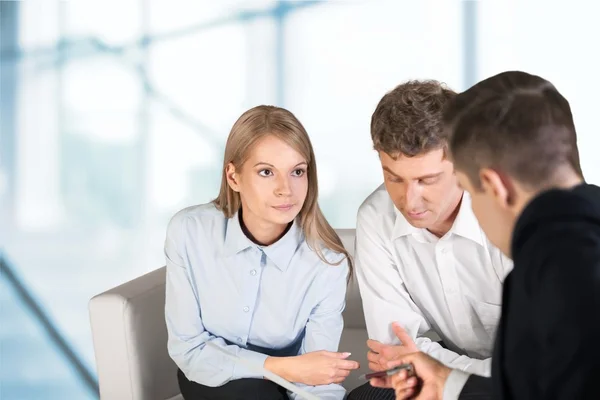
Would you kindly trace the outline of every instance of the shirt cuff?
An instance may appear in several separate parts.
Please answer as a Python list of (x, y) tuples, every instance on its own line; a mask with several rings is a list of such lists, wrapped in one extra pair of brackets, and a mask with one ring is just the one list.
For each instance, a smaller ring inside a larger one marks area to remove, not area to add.
[(446, 381), (444, 388), (443, 396), (443, 400), (456, 400), (459, 396), (470, 375), (460, 370), (452, 369)]
[[(264, 378), (263, 374), (258, 369), (263, 368), (268, 355), (241, 348), (238, 354), (240, 360), (236, 361), (233, 370), (232, 379), (253, 378), (260, 379)], [(252, 369), (246, 366), (247, 362), (256, 366), (256, 369)]]

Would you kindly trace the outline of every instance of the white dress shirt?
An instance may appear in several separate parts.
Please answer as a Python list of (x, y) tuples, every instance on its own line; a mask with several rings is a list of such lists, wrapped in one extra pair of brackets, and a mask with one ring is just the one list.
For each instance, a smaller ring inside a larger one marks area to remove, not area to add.
[[(271, 246), (256, 245), (243, 233), (237, 213), (229, 219), (211, 203), (187, 208), (177, 213), (169, 223), (165, 244), (166, 267), (167, 271), (165, 310), (169, 354), (188, 379), (210, 387), (220, 386), (232, 380), (246, 378), (263, 379), (262, 375), (228, 358), (217, 350), (205, 345), (209, 341), (225, 348), (241, 358), (262, 366), (268, 356), (294, 356), (320, 350), (337, 351), (343, 327), (342, 312), (345, 306), (346, 282), (349, 270), (346, 259), (337, 266), (325, 263), (308, 245), (299, 224), (295, 221), (286, 234)], [(322, 399), (339, 400), (345, 398), (345, 389), (337, 384), (315, 386), (298, 385)], [(323, 248), (325, 258), (331, 262), (340, 261), (343, 256)], [(289, 393), (291, 399), (298, 398), (296, 394)]]
[[(440, 239), (425, 229), (413, 228), (395, 207), (383, 184), (369, 196), (361, 206), (358, 213), (356, 235), (356, 268), (369, 337), (387, 344), (399, 344), (391, 328), (392, 322), (398, 321), (416, 341), (417, 347), (448, 366), (487, 377), (491, 374), (491, 358), (496, 329), (501, 311), (502, 282), (512, 267), (512, 262), (488, 241), (472, 212), (468, 193), (464, 193), (456, 219), (449, 232)], [(422, 335), (431, 330), (436, 331), (448, 349)]]

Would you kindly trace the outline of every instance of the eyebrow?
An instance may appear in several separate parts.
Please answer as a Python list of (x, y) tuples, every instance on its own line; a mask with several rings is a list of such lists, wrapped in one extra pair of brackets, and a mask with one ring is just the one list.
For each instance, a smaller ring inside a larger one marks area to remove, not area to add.
[[(443, 172), (436, 172), (438, 173), (434, 173), (425, 175), (415, 178), (415, 179), (424, 180), (422, 179), (434, 178), (439, 176), (443, 174)], [(385, 166), (382, 168), (390, 174), (397, 178), (404, 179), (398, 175), (392, 171), (392, 170)]]
[[(275, 166), (269, 163), (263, 162), (259, 162), (255, 164), (254, 167), (261, 165), (265, 165), (270, 167), (275, 168)], [(308, 165), (306, 161), (304, 161), (297, 164), (292, 168), (294, 168), (298, 167), (302, 165)]]

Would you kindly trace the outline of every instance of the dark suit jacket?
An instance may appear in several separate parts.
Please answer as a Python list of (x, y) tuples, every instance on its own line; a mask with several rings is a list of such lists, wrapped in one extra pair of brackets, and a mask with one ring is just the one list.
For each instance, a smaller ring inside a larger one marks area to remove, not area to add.
[(492, 363), (492, 379), (470, 376), (466, 385), (483, 387), (493, 399), (527, 399), (536, 400), (559, 399), (600, 399), (600, 187), (584, 184), (570, 190), (551, 190), (540, 195), (530, 202), (518, 219), (513, 236), (511, 251), (515, 267), (505, 280), (503, 291), (502, 315), (497, 332)]

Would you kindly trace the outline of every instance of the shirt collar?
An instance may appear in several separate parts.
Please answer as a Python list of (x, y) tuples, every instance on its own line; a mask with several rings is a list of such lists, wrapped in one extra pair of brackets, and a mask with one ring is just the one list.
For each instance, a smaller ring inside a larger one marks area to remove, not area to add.
[[(471, 209), (471, 199), (467, 192), (464, 192), (462, 198), (459, 211), (449, 233), (464, 237), (477, 243), (483, 246), (484, 244), (483, 233), (477, 220)], [(412, 235), (424, 242), (423, 229), (414, 227), (409, 223), (398, 209), (394, 207), (396, 217), (394, 226), (392, 239), (396, 239), (405, 236)]]
[(286, 271), (298, 247), (304, 242), (304, 235), (298, 224), (297, 220), (295, 220), (284, 236), (274, 243), (268, 246), (260, 246), (251, 241), (244, 233), (240, 224), (238, 211), (227, 221), (224, 247), (226, 255), (232, 255), (237, 254), (249, 248), (253, 247), (263, 251), (276, 267), (282, 271)]
[(421, 235), (420, 229), (415, 227), (410, 224), (398, 209), (394, 205), (394, 211), (396, 216), (393, 231), (393, 240), (404, 236), (413, 235)]
[(484, 247), (484, 235), (478, 222), (471, 208), (471, 200), (470, 195), (466, 192), (464, 192), (462, 198), (460, 208), (451, 230), (451, 232), (475, 242)]
[(226, 220), (225, 244), (224, 248), (226, 255), (233, 255), (238, 253), (250, 247), (256, 246), (243, 232), (239, 220), (239, 214), (237, 211), (232, 217)]

